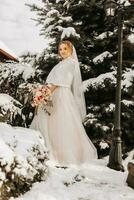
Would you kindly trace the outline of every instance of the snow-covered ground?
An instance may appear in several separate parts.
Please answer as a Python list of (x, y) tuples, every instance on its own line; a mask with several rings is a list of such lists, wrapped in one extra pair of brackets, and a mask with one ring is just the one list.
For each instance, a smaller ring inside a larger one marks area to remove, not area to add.
[[(93, 162), (89, 165), (84, 165), (80, 167), (73, 166), (73, 165), (67, 168), (61, 168), (57, 167), (49, 160), (44, 164), (44, 169), (48, 165), (48, 173), (47, 180), (40, 182), (34, 183), (30, 191), (21, 196), (17, 198), (10, 197), (10, 200), (114, 200), (134, 200), (134, 190), (127, 186), (126, 180), (128, 175), (127, 166), (128, 162), (132, 160), (134, 153), (134, 149), (123, 163), (125, 168), (125, 172), (121, 172), (110, 169), (107, 166), (108, 161), (108, 157), (104, 159), (100, 159)], [(3, 164), (7, 163), (8, 168), (5, 169), (9, 171), (11, 165), (14, 158), (19, 156), (23, 162), (19, 166), (19, 172), (16, 166), (15, 170), (18, 174), (23, 173), (25, 177), (30, 175), (31, 179), (35, 171), (43, 167), (38, 161), (38, 156), (31, 151), (31, 147), (39, 145), (40, 149), (42, 152), (40, 156), (44, 156), (44, 153), (41, 149), (45, 150), (44, 142), (39, 132), (30, 129), (19, 127), (12, 127), (4, 123), (0, 123), (0, 153), (1, 157), (0, 159)], [(4, 179), (1, 179), (1, 183), (3, 183), (6, 177), (1, 171), (0, 178), (5, 177)], [(28, 167), (33, 170), (29, 173)], [(33, 161), (29, 163), (28, 160)]]
[[(48, 161), (49, 169), (49, 175), (47, 181), (39, 183), (35, 183), (30, 191), (25, 194), (25, 195), (20, 197), (15, 200), (114, 200), (134, 200), (134, 191), (132, 188), (128, 187), (126, 181), (128, 172), (126, 168), (128, 161), (132, 158), (134, 151), (132, 151), (127, 159), (123, 163), (125, 167), (125, 172), (121, 172), (110, 169), (107, 166), (108, 158), (102, 159), (104, 160), (99, 160), (95, 161), (88, 166), (82, 166), (78, 168), (74, 166), (70, 166), (69, 168), (58, 168), (53, 165), (50, 161)], [(13, 197), (9, 200), (14, 200)]]
[[(30, 191), (16, 198), (11, 197), (10, 200), (114, 200), (134, 200), (134, 190), (127, 186), (126, 180), (128, 175), (127, 166), (128, 162), (132, 160), (134, 154), (134, 150), (129, 153), (129, 155), (123, 163), (125, 168), (125, 172), (121, 172), (110, 169), (107, 166), (108, 161), (108, 157), (102, 159), (96, 160), (89, 165), (85, 165), (78, 167), (72, 165), (66, 168), (59, 167), (55, 165), (52, 161), (48, 160), (44, 163), (44, 168), (46, 167), (48, 166), (47, 179), (45, 177), (44, 181), (34, 183)], [(45, 156), (44, 152), (48, 152), (45, 149), (44, 142), (39, 132), (34, 130), (20, 127), (12, 127), (4, 123), (0, 123), (0, 155), (1, 155), (0, 159), (3, 166), (7, 163), (6, 171), (9, 171), (14, 157), (18, 158), (19, 156), (19, 161), (23, 162), (19, 163), (19, 168), (15, 168), (16, 172), (23, 175), (28, 177), (31, 174), (29, 178), (33, 176), (34, 172), (39, 169), (43, 169), (43, 165), (38, 162), (38, 156)], [(35, 146), (36, 144), (40, 150), (41, 154), (37, 155), (31, 151), (31, 147)], [(0, 175), (1, 181), (1, 185), (6, 179), (6, 172), (5, 173), (1, 171)], [(28, 167), (33, 170), (29, 173)]]
[[(7, 165), (6, 170), (9, 171), (14, 159), (15, 158), (19, 159), (19, 165), (15, 168), (15, 172), (21, 174), (28, 178), (32, 178), (36, 172), (41, 169), (45, 171), (46, 166), (44, 165), (47, 164), (48, 166), (48, 173), (47, 180), (40, 182), (34, 183), (32, 189), (28, 192), (21, 196), (17, 198), (10, 197), (10, 200), (114, 200), (134, 200), (134, 190), (127, 186), (126, 180), (128, 175), (127, 166), (128, 162), (132, 160), (134, 154), (134, 150), (130, 153), (126, 160), (123, 163), (125, 168), (125, 172), (119, 172), (108, 168), (107, 165), (108, 161), (108, 157), (104, 159), (100, 159), (95, 161), (89, 165), (84, 165), (79, 168), (73, 165), (67, 168), (57, 168), (49, 159), (43, 166), (37, 159), (46, 155), (43, 153), (48, 151), (45, 148), (43, 139), (40, 134), (40, 133), (31, 129), (19, 127), (12, 127), (4, 123), (0, 123), (0, 158), (1, 164), (5, 166), (5, 162)], [(40, 150), (41, 154), (37, 156), (31, 149), (37, 145)], [(6, 173), (1, 171), (0, 175), (1, 185), (6, 179)], [(4, 100), (5, 103), (8, 102)]]

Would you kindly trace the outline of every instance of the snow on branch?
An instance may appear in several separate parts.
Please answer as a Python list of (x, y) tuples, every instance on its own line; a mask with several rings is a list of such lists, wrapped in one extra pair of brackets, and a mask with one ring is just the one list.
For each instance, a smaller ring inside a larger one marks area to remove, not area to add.
[(56, 15), (59, 16), (60, 14), (58, 10), (54, 9), (53, 9), (49, 11), (46, 16), (49, 17), (54, 16), (52, 15)]
[(129, 42), (133, 44), (134, 44), (134, 34), (133, 33), (129, 35), (128, 38)]
[(129, 70), (129, 71), (124, 73), (123, 76), (122, 87), (124, 91), (127, 91), (130, 86), (132, 86), (133, 83), (132, 82), (134, 79), (134, 70)]
[(13, 75), (11, 76), (16, 77), (20, 75), (21, 73), (22, 75), (22, 76), (25, 81), (31, 77), (34, 77), (35, 73), (35, 70), (31, 65), (27, 64), (17, 63), (11, 62), (13, 63), (0, 63), (0, 78), (2, 83), (2, 79), (5, 79), (9, 77), (9, 75)]
[(101, 85), (101, 87), (105, 87), (104, 82), (105, 79), (109, 79), (112, 81), (110, 82), (115, 84), (116, 83), (115, 72), (107, 72), (109, 73), (102, 74), (95, 78), (91, 78), (83, 82), (83, 90), (86, 91), (87, 91), (89, 86), (91, 86), (95, 88), (96, 88)]
[(101, 54), (97, 56), (93, 59), (93, 63), (96, 64), (103, 62), (104, 59), (107, 58), (111, 58), (113, 56), (110, 52), (106, 51)]
[(7, 94), (2, 94), (1, 92), (0, 97), (0, 111), (1, 117), (0, 121), (5, 121), (9, 119), (12, 121), (14, 117), (18, 114), (21, 115), (21, 109), (22, 105), (19, 103), (21, 102), (19, 102)]
[(70, 16), (66, 16), (68, 17), (61, 17), (61, 20), (65, 21), (70, 22), (72, 21), (72, 17)]
[(14, 106), (13, 102), (14, 103), (17, 105), (20, 105), (21, 106), (20, 102), (19, 102), (7, 94), (2, 94), (1, 92), (0, 97), (0, 107), (3, 107), (7, 112), (8, 109), (12, 110), (13, 108), (13, 110), (17, 108), (18, 107)]
[[(83, 81), (83, 90), (86, 91), (88, 90), (88, 87), (92, 87), (96, 88), (100, 86), (101, 84), (101, 87), (105, 87), (104, 81), (105, 79), (109, 79), (110, 81), (110, 83), (115, 84), (116, 84), (116, 79), (115, 77), (116, 71), (112, 71), (114, 72), (110, 72), (103, 74), (102, 74), (97, 77), (88, 79), (88, 80)], [(134, 69), (133, 71), (132, 69), (128, 71), (123, 73), (122, 78), (123, 76), (122, 85), (122, 89), (127, 92), (128, 88), (132, 86), (134, 79)]]
[(81, 38), (80, 37), (80, 35), (76, 33), (76, 30), (72, 27), (66, 27), (68, 28), (63, 28), (63, 33), (62, 31), (61, 39), (65, 38), (66, 37), (70, 37), (71, 35), (77, 37)]
[(112, 36), (113, 34), (113, 32), (109, 31), (107, 32), (105, 32), (95, 37), (95, 39), (102, 40), (108, 37), (108, 36)]
[(133, 106), (134, 104), (134, 102), (129, 100), (125, 100), (125, 99), (121, 101), (122, 103), (128, 107), (131, 105)]

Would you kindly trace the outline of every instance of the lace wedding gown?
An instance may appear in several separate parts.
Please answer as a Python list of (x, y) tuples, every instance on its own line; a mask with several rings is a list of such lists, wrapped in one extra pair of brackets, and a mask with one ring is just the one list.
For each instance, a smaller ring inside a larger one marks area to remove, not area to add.
[(97, 158), (97, 154), (96, 149), (93, 144), (88, 137), (83, 126), (79, 112), (71, 88), (74, 75), (74, 60), (70, 57), (63, 60), (52, 69), (47, 78), (46, 82), (50, 84), (58, 85), (59, 87), (55, 89), (52, 95), (53, 106), (51, 110), (51, 115), (48, 115), (43, 108), (41, 104), (39, 107), (37, 113), (33, 120), (30, 128), (32, 128), (40, 131), (44, 138), (47, 147), (49, 151), (50, 160), (52, 160), (59, 164), (64, 165), (74, 164), (78, 165), (88, 163), (93, 159)]

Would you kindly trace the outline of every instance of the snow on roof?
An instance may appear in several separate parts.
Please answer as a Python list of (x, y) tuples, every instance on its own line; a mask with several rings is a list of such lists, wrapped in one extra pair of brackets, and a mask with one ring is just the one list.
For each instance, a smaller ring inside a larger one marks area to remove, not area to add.
[(0, 53), (4, 54), (4, 55), (12, 60), (19, 61), (18, 57), (17, 57), (13, 51), (11, 50), (0, 40)]

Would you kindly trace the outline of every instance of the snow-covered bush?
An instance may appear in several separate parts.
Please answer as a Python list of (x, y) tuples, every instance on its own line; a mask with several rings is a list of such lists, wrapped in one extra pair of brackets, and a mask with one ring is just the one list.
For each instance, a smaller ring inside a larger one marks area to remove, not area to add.
[(5, 200), (12, 196), (15, 197), (19, 196), (20, 194), (24, 193), (30, 189), (33, 183), (39, 181), (46, 180), (47, 176), (48, 170), (46, 163), (48, 159), (48, 153), (43, 140), (39, 132), (30, 129), (18, 127), (11, 127), (11, 126), (4, 123), (0, 123), (0, 179), (0, 199), (4, 199)]
[(19, 116), (21, 119), (21, 112), (22, 104), (7, 94), (2, 94), (1, 92), (0, 97), (0, 122), (10, 122), (12, 124), (14, 120), (17, 117), (15, 116)]
[[(0, 91), (1, 95), (0, 96), (0, 121), (2, 121), (10, 123), (11, 125), (28, 126), (31, 122), (34, 111), (30, 103), (32, 96), (29, 90), (30, 89), (24, 89), (24, 87), (21, 86), (25, 84), (25, 88), (30, 88), (29, 87), (29, 83), (31, 82), (36, 85), (37, 80), (39, 83), (39, 77), (41, 73), (41, 70), (36, 69), (37, 65), (35, 68), (30, 65), (32, 64), (17, 63), (13, 62), (9, 62), (7, 63), (0, 63)], [(30, 63), (32, 62), (31, 60)]]

